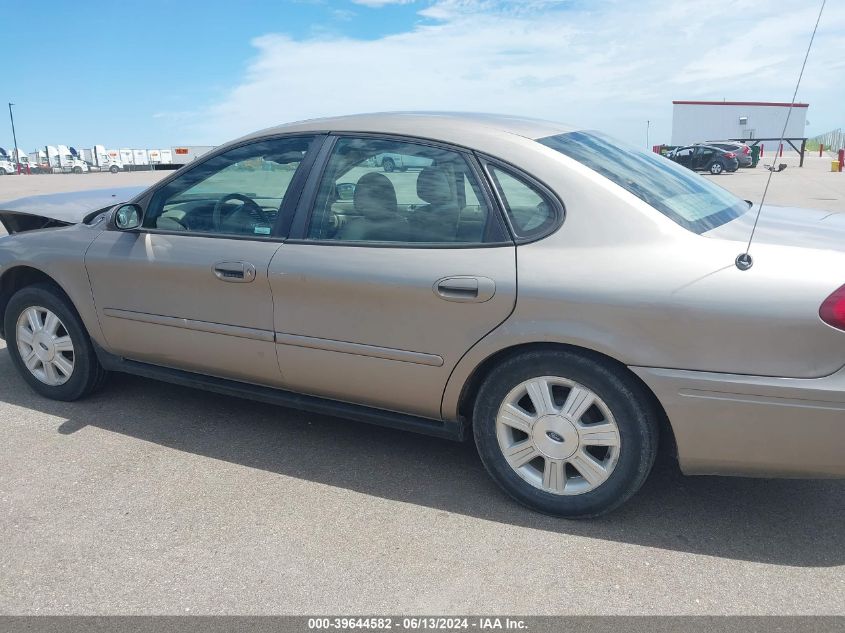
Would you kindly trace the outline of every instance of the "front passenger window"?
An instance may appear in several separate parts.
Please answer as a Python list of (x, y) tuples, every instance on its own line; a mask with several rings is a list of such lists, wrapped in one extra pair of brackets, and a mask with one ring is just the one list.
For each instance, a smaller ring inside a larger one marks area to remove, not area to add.
[(269, 236), (282, 209), (285, 196), (313, 137), (266, 140), (242, 146), (216, 156), (188, 170), (155, 193), (144, 217), (144, 227), (158, 230), (229, 235)]

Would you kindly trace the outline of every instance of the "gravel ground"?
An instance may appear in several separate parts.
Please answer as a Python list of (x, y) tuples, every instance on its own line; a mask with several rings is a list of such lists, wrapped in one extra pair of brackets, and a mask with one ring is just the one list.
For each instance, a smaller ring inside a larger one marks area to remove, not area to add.
[[(17, 375), (0, 343), (0, 536), (0, 614), (297, 614), (330, 613), (667, 614), (845, 614), (845, 481), (785, 481), (681, 476), (672, 461), (662, 458), (641, 493), (621, 510), (606, 519), (578, 522), (551, 519), (521, 508), (503, 496), (485, 474), (473, 447), (200, 392), (127, 376), (114, 376), (103, 393), (72, 405), (35, 396)], [(0, 178), (0, 199), (84, 185), (134, 185), (159, 174), (97, 175)], [(814, 207), (810, 187), (830, 187), (825, 209), (842, 210), (845, 175), (790, 169), (784, 172), (797, 188), (774, 196), (798, 197)], [(763, 171), (719, 177), (719, 185), (757, 188)]]

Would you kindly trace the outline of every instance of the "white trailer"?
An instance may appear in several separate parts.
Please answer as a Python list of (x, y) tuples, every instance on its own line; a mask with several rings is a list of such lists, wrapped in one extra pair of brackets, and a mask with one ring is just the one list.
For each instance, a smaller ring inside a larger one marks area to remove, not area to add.
[(186, 146), (176, 146), (172, 147), (172, 163), (178, 165), (182, 165), (190, 163), (206, 153), (214, 149), (214, 146)]
[(134, 165), (133, 154), (133, 150), (126, 148), (122, 148), (118, 150), (119, 154), (119, 158), (125, 167), (130, 168)]
[(107, 171), (114, 173), (123, 170), (123, 164), (117, 151), (113, 150), (106, 150), (103, 145), (95, 145), (92, 149), (84, 148), (80, 150), (81, 157), (88, 163), (91, 168), (100, 171)]

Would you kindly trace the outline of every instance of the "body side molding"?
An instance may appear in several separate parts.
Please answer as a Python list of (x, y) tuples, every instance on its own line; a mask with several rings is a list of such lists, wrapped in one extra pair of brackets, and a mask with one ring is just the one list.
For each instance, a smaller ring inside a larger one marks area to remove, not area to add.
[(104, 368), (110, 371), (126, 373), (217, 393), (286, 407), (298, 410), (340, 417), (385, 427), (408, 431), (455, 441), (465, 440), (466, 427), (463, 423), (426, 418), (316, 397), (258, 385), (215, 377), (129, 360), (107, 352), (95, 344), (97, 355)]

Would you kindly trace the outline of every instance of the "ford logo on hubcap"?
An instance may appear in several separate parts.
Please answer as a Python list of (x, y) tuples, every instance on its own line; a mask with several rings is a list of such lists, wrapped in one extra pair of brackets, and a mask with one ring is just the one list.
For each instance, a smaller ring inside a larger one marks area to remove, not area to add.
[(557, 433), (553, 431), (547, 431), (546, 434), (551, 440), (557, 442), (561, 443), (565, 442), (564, 438), (560, 435)]

